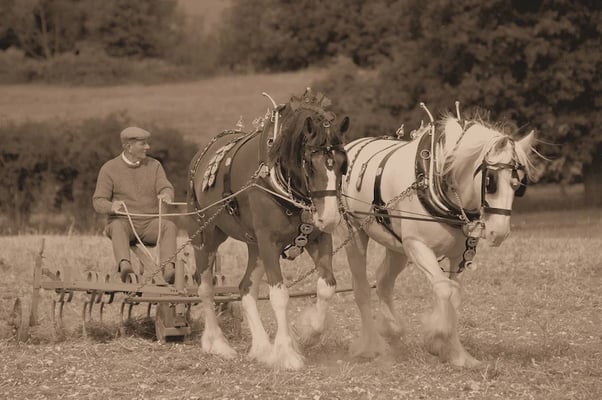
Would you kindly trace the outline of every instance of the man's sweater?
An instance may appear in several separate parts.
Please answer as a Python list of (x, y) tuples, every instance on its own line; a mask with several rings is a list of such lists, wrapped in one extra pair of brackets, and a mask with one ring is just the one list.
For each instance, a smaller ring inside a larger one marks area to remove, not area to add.
[(128, 212), (144, 214), (158, 214), (158, 202), (157, 195), (161, 193), (169, 193), (172, 199), (174, 195), (174, 188), (167, 178), (164, 169), (158, 160), (147, 157), (137, 166), (127, 165), (120, 155), (106, 162), (101, 168), (97, 180), (95, 192), (93, 196), (93, 206), (98, 213), (109, 214), (111, 219), (117, 216), (111, 212), (111, 201), (122, 201), (126, 204)]

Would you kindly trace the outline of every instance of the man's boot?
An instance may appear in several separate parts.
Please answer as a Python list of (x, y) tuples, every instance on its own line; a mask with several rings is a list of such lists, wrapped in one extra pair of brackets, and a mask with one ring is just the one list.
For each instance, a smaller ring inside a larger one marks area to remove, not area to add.
[(134, 272), (130, 262), (129, 260), (121, 260), (119, 263), (117, 272), (120, 273), (120, 277), (122, 282), (126, 283), (127, 278), (129, 274)]
[(167, 263), (164, 267), (163, 276), (165, 281), (169, 284), (174, 284), (175, 282), (175, 267), (174, 263)]

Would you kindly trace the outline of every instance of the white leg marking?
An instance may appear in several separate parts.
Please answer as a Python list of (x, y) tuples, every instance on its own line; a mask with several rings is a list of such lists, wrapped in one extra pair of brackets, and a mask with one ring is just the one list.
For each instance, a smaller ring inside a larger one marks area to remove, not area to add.
[(214, 306), (213, 289), (213, 285), (206, 282), (212, 282), (212, 276), (211, 271), (205, 271), (202, 276), (201, 284), (198, 289), (198, 294), (202, 301), (205, 319), (205, 326), (201, 341), (203, 351), (221, 356), (228, 359), (236, 357), (236, 352), (228, 343), (219, 326)]
[(250, 350), (248, 354), (250, 358), (256, 359), (262, 361), (267, 362), (267, 358), (271, 351), (271, 346), (269, 338), (265, 330), (260, 317), (255, 299), (250, 293), (242, 297), (242, 304), (245, 315), (252, 337), (252, 342)]
[(296, 325), (296, 332), (301, 343), (305, 345), (311, 345), (316, 343), (325, 329), (329, 301), (333, 296), (335, 292), (335, 286), (329, 286), (323, 278), (319, 278), (317, 282), (317, 297), (316, 304), (305, 309), (300, 316)]
[(272, 351), (269, 362), (273, 367), (278, 368), (295, 370), (303, 367), (303, 358), (296, 349), (296, 344), (290, 334), (287, 317), (287, 306), (289, 298), (288, 290), (283, 284), (276, 286), (270, 286), (270, 300), (277, 322), (277, 330)]

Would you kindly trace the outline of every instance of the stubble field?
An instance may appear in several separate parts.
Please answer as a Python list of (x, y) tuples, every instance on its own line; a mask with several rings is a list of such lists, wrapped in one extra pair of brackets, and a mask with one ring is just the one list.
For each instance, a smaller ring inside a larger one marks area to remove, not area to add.
[[(458, 370), (429, 355), (423, 347), (419, 318), (430, 306), (431, 290), (422, 274), (410, 266), (398, 280), (395, 301), (409, 328), (405, 336), (392, 343), (390, 355), (372, 361), (356, 360), (348, 356), (348, 346), (358, 334), (359, 316), (351, 293), (339, 293), (332, 302), (328, 333), (316, 346), (303, 349), (307, 366), (300, 371), (273, 371), (244, 357), (251, 340), (247, 329), (225, 314), (221, 318), (225, 335), (240, 355), (231, 362), (201, 352), (202, 317), (199, 306), (193, 307), (193, 334), (181, 344), (154, 342), (152, 325), (141, 323), (125, 335), (119, 335), (119, 303), (107, 310), (106, 323), (88, 337), (83, 337), (80, 314), (84, 296), (78, 294), (65, 310), (66, 334), (59, 337), (53, 332), (49, 309), (54, 293), (43, 292), (39, 326), (33, 328), (28, 341), (18, 344), (8, 323), (15, 297), (26, 297), (31, 293), (32, 265), (44, 237), (46, 245), (44, 265), (55, 270), (67, 266), (82, 273), (91, 270), (110, 272), (112, 265), (110, 242), (99, 236), (59, 236), (29, 235), (0, 237), (0, 399), (110, 398), (115, 399), (418, 399), (597, 399), (602, 397), (602, 265), (600, 259), (602, 244), (602, 212), (598, 209), (576, 208), (581, 204), (568, 198), (557, 201), (558, 189), (532, 187), (516, 206), (511, 237), (499, 248), (478, 247), (477, 271), (466, 271), (463, 276), (464, 300), (460, 321), (460, 337), (468, 351), (485, 363), (478, 370)], [(201, 141), (225, 128), (232, 128), (241, 114), (247, 127), (256, 116), (263, 115), (269, 103), (259, 94), (264, 90), (282, 103), (292, 94), (299, 94), (321, 74), (320, 70), (301, 73), (220, 78), (180, 84), (102, 88), (66, 88), (46, 86), (0, 86), (0, 120), (20, 121), (59, 118), (79, 120), (125, 110), (136, 123), (154, 122), (183, 130), (187, 137)], [(238, 243), (227, 242), (222, 250), (224, 270), (231, 284), (237, 284), (245, 261), (245, 252)], [(304, 254), (296, 262), (284, 262), (285, 277), (290, 282), (312, 267)], [(341, 253), (335, 255), (335, 271), (340, 289), (351, 286), (346, 257)], [(293, 320), (313, 298), (291, 299), (289, 313)], [(259, 308), (272, 335), (275, 327), (269, 302), (262, 301)], [(380, 248), (371, 246), (370, 277), (384, 254)], [(293, 287), (294, 292), (314, 289), (314, 276)], [(335, 238), (335, 245), (345, 238), (344, 232)], [(373, 308), (379, 305), (373, 293)], [(145, 315), (142, 308), (135, 315)]]
[[(328, 332), (316, 346), (303, 349), (307, 366), (301, 371), (275, 371), (245, 358), (251, 338), (245, 325), (240, 326), (226, 313), (221, 318), (225, 335), (240, 355), (234, 361), (226, 361), (201, 351), (202, 316), (197, 305), (193, 310), (193, 334), (182, 343), (160, 344), (153, 340), (152, 327), (134, 329), (126, 336), (118, 336), (118, 305), (113, 305), (102, 333), (83, 338), (79, 315), (83, 297), (77, 297), (66, 311), (67, 335), (58, 339), (53, 333), (49, 310), (53, 294), (44, 291), (40, 325), (32, 330), (29, 341), (19, 344), (13, 340), (9, 325), (0, 326), (0, 391), (5, 399), (79, 398), (254, 399), (258, 398), (347, 399), (448, 399), (452, 398), (597, 399), (602, 393), (601, 277), (602, 217), (600, 210), (586, 209), (578, 211), (522, 213), (513, 217), (513, 234), (498, 248), (479, 247), (476, 271), (467, 271), (462, 278), (464, 295), (460, 324), (461, 339), (471, 353), (485, 363), (476, 370), (461, 370), (442, 363), (426, 352), (422, 344), (420, 318), (430, 305), (430, 288), (419, 271), (411, 267), (398, 278), (396, 305), (407, 321), (408, 331), (399, 341), (392, 342), (389, 356), (370, 361), (351, 359), (347, 347), (358, 334), (358, 313), (351, 293), (338, 293), (332, 303)], [(31, 286), (31, 269), (43, 235), (0, 237), (0, 264), (3, 274), (0, 316), (6, 322), (15, 296), (28, 296)], [(111, 251), (108, 239), (92, 236), (46, 236), (45, 265), (52, 268), (68, 265), (79, 271), (96, 270), (111, 271)], [(233, 284), (237, 282), (246, 257), (243, 248), (237, 242), (227, 242), (222, 250), (224, 270)], [(298, 261), (284, 263), (285, 276), (290, 282), (312, 267), (303, 255)], [(349, 287), (350, 279), (345, 254), (336, 254), (335, 269), (339, 287)], [(300, 298), (290, 300), (289, 315), (293, 318), (314, 299)], [(269, 303), (262, 301), (259, 308), (272, 335), (275, 327)], [(382, 256), (382, 249), (371, 245), (370, 277)], [(291, 289), (301, 291), (314, 288), (314, 278), (310, 277)], [(334, 242), (342, 241), (346, 234), (341, 232)], [(136, 311), (140, 319), (145, 310)], [(378, 306), (373, 292), (373, 307)]]

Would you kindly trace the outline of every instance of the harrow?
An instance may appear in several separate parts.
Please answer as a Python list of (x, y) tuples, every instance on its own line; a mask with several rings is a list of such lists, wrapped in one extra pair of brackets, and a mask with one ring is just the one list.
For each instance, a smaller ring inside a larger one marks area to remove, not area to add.
[[(119, 274), (104, 274), (94, 271), (85, 272), (83, 276), (68, 265), (59, 270), (53, 271), (43, 266), (44, 254), (44, 239), (34, 262), (32, 292), (30, 298), (18, 297), (14, 303), (11, 320), (17, 341), (25, 341), (29, 336), (29, 328), (39, 324), (39, 308), (41, 300), (40, 290), (55, 291), (51, 307), (52, 324), (58, 337), (64, 334), (63, 312), (66, 304), (71, 302), (77, 293), (84, 298), (81, 314), (83, 322), (82, 332), (85, 337), (92, 320), (102, 324), (105, 306), (119, 302), (122, 328), (132, 319), (132, 311), (135, 306), (146, 305), (146, 316), (151, 318), (151, 309), (155, 306), (154, 321), (156, 337), (161, 342), (181, 340), (191, 333), (190, 318), (190, 307), (202, 301), (197, 295), (198, 286), (191, 275), (185, 272), (184, 261), (178, 258), (175, 264), (175, 283), (171, 285), (164, 281), (162, 275), (148, 271), (144, 272), (144, 266), (148, 266), (151, 259), (136, 246), (130, 248), (140, 261), (140, 274), (131, 273), (125, 283), (121, 281)], [(216, 305), (221, 307), (241, 298), (236, 287), (223, 285), (225, 279), (221, 273), (220, 261), (217, 257), (214, 269), (217, 278), (214, 298)]]
[[(65, 305), (72, 302), (76, 295), (84, 298), (81, 314), (83, 322), (82, 333), (85, 337), (92, 323), (102, 323), (106, 305), (120, 303), (121, 332), (124, 333), (126, 324), (133, 319), (132, 312), (135, 306), (146, 305), (146, 317), (151, 318), (152, 310), (154, 305), (154, 325), (156, 337), (160, 342), (181, 341), (192, 332), (190, 312), (192, 306), (201, 302), (201, 298), (197, 296), (198, 286), (191, 274), (186, 273), (184, 257), (176, 259), (175, 284), (166, 283), (161, 275), (151, 270), (145, 271), (145, 267), (157, 264), (139, 247), (132, 245), (131, 249), (140, 262), (140, 274), (130, 273), (126, 283), (122, 282), (119, 273), (105, 274), (94, 271), (87, 271), (83, 275), (68, 265), (63, 266), (61, 270), (52, 270), (43, 266), (45, 241), (43, 240), (34, 262), (32, 291), (30, 297), (20, 297), (15, 300), (10, 323), (14, 329), (16, 341), (24, 341), (29, 338), (30, 328), (39, 324), (39, 312), (42, 290), (55, 292), (50, 312), (53, 327), (57, 337), (63, 337), (65, 330), (63, 318)], [(238, 287), (226, 285), (227, 278), (221, 272), (221, 257), (217, 256), (213, 267), (214, 273), (214, 300), (216, 307), (223, 311), (228, 311), (240, 321), (243, 317), (239, 305), (234, 303), (241, 300)], [(315, 291), (296, 291), (289, 294), (291, 298), (315, 296)], [(352, 288), (336, 289), (336, 293), (349, 292)], [(289, 287), (297, 283), (310, 274), (305, 274), (302, 278), (295, 281)], [(268, 300), (267, 296), (260, 296), (258, 300)]]

